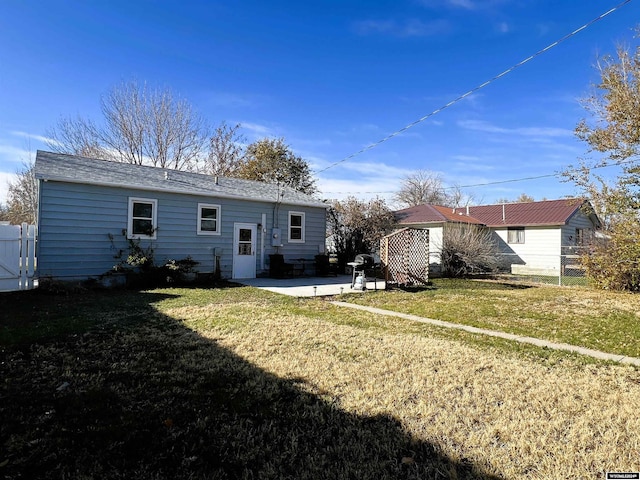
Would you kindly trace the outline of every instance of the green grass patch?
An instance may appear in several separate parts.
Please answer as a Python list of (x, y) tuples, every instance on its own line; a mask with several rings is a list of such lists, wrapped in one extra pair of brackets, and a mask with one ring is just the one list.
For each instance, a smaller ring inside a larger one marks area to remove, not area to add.
[(356, 303), (440, 320), (580, 346), (617, 354), (640, 357), (640, 298), (633, 294), (597, 291), (587, 288), (565, 288), (487, 281), (436, 279), (430, 288), (410, 292), (397, 290), (370, 292), (366, 295), (350, 296), (348, 300)]

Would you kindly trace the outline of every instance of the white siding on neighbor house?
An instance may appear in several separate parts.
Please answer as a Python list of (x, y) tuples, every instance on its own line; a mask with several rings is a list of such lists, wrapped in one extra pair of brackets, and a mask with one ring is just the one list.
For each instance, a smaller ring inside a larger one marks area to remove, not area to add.
[(441, 259), (443, 240), (443, 226), (428, 227), (429, 235), (429, 263), (430, 273), (435, 274), (440, 272), (441, 266)]
[[(271, 246), (270, 230), (273, 225), (274, 204), (244, 200), (232, 200), (206, 196), (145, 191), (133, 189), (49, 181), (41, 182), (39, 218), (38, 269), (39, 276), (63, 279), (81, 279), (98, 276), (111, 270), (118, 260), (114, 258), (119, 249), (127, 250), (127, 242), (121, 231), (127, 228), (129, 196), (157, 200), (157, 236), (155, 240), (141, 239), (140, 246), (153, 245), (157, 265), (169, 259), (178, 260), (190, 256), (199, 263), (195, 270), (202, 272), (214, 272), (215, 255), (220, 255), (221, 276), (230, 279), (232, 271), (233, 239), (233, 223), (240, 222), (258, 224), (266, 217), (263, 254), (260, 231), (257, 238), (256, 268), (259, 273), (266, 260), (274, 250)], [(286, 256), (313, 258), (324, 244), (325, 234), (325, 208), (290, 206), (280, 204), (278, 222), (286, 233), (288, 209), (305, 212), (305, 243), (286, 244), (278, 250)], [(198, 203), (221, 205), (220, 235), (197, 235)], [(109, 234), (114, 237), (115, 249), (109, 240)]]
[(409, 228), (424, 229), (428, 230), (429, 246), (429, 271), (430, 275), (436, 275), (440, 273), (441, 269), (441, 259), (443, 239), (443, 223), (437, 224), (429, 223), (431, 224), (422, 224), (400, 225), (403, 228)]
[(560, 260), (561, 248), (561, 226), (528, 226), (524, 228), (524, 243), (508, 243), (508, 228), (496, 228), (492, 229), (499, 239), (500, 250), (502, 254), (506, 256), (505, 260), (512, 259), (509, 263), (513, 265), (518, 265), (517, 269), (524, 273), (524, 269), (541, 270), (545, 270), (550, 272), (560, 272), (561, 258)]

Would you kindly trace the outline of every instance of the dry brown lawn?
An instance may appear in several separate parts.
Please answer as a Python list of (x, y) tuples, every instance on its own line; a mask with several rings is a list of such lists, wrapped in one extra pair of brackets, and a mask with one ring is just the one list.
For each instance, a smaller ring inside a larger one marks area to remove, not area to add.
[(432, 326), (342, 309), (321, 300), (297, 300), (246, 288), (212, 289), (175, 289), (138, 293), (88, 294), (66, 297), (48, 297), (30, 293), (0, 298), (0, 323), (4, 341), (0, 346), (0, 476), (10, 479), (167, 479), (282, 479), (436, 479), (454, 478), (515, 479), (601, 479), (606, 471), (640, 471), (640, 370), (631, 367), (584, 361), (577, 355), (543, 351), (536, 347), (508, 348), (507, 342), (488, 341), (466, 333), (452, 335)]
[[(468, 461), (499, 477), (531, 479), (602, 478), (607, 471), (640, 471), (640, 373), (632, 367), (604, 365), (584, 365), (567, 357), (553, 366), (493, 349), (483, 349), (458, 342), (398, 331), (367, 329), (331, 323), (322, 318), (264, 311), (238, 329), (216, 328), (216, 319), (228, 316), (225, 307), (211, 305), (196, 308), (171, 308), (167, 313), (194, 325), (208, 325), (197, 329), (201, 334), (218, 342), (253, 364), (279, 377), (303, 379), (304, 388), (312, 393), (330, 398), (341, 409), (359, 415), (388, 415), (398, 419), (411, 436), (438, 446), (454, 461)], [(331, 316), (363, 314), (326, 308)], [(376, 320), (379, 325), (403, 321), (381, 318)]]

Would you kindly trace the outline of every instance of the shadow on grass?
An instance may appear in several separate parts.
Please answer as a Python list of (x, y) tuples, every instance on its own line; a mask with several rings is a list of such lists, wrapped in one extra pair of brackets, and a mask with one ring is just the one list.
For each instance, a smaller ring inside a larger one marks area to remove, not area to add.
[[(11, 479), (101, 478), (108, 479), (224, 479), (249, 478), (272, 479), (346, 479), (485, 478), (498, 479), (466, 459), (455, 461), (440, 453), (435, 446), (406, 434), (399, 422), (387, 416), (361, 416), (342, 411), (337, 400), (320, 392), (310, 393), (302, 381), (280, 378), (265, 371), (153, 308), (153, 303), (173, 296), (167, 294), (119, 292), (52, 298), (24, 295), (21, 300), (41, 303), (45, 310), (22, 306), (14, 308), (31, 329), (49, 318), (60, 323), (67, 314), (84, 320), (55, 331), (55, 335), (1, 346), (0, 360), (0, 443), (0, 476)], [(0, 314), (0, 325), (16, 324), (5, 312)]]

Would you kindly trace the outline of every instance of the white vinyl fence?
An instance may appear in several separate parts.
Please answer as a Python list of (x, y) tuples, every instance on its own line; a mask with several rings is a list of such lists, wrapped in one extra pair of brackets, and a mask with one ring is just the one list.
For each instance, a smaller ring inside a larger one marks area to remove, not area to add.
[(0, 291), (7, 291), (26, 290), (34, 288), (36, 228), (35, 226), (24, 223), (22, 226), (10, 225), (0, 225)]

